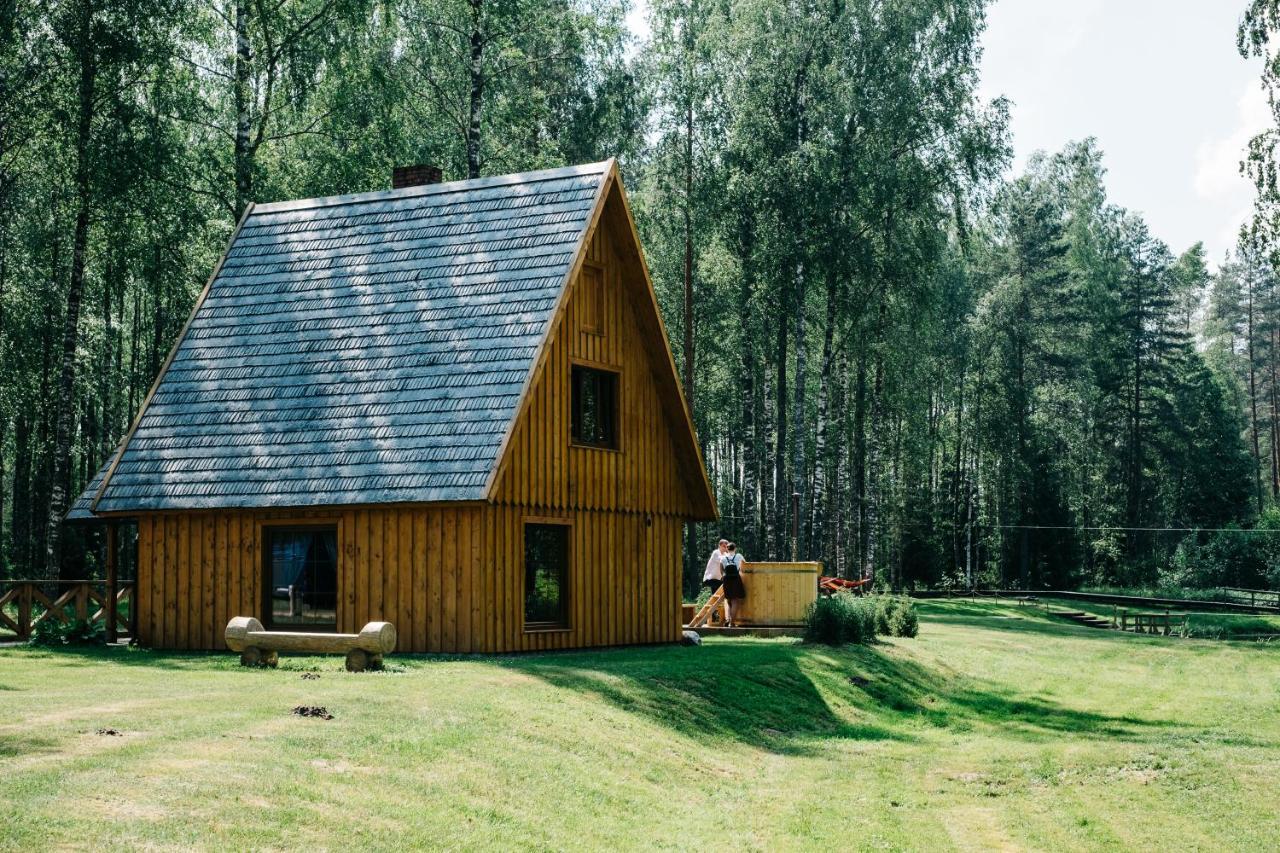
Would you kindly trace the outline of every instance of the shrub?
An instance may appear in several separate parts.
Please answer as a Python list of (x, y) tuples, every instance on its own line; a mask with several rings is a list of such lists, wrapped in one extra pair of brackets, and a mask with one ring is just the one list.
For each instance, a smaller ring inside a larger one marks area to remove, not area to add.
[(74, 619), (65, 623), (52, 618), (44, 618), (33, 628), (30, 641), (32, 645), (45, 647), (99, 645), (105, 644), (105, 630), (103, 625), (84, 620)]
[(835, 645), (870, 642), (876, 634), (877, 604), (871, 599), (842, 592), (831, 596), (819, 598), (810, 608), (806, 617), (804, 635), (805, 641)]
[(894, 607), (895, 597), (888, 595), (878, 595), (874, 597), (875, 605), (875, 631), (877, 635), (890, 635), (890, 614)]
[(887, 633), (896, 637), (915, 638), (918, 633), (918, 615), (914, 602), (904, 597), (900, 597), (893, 600), (887, 607)]
[(805, 641), (833, 645), (870, 642), (878, 635), (902, 637), (915, 637), (918, 633), (918, 615), (914, 604), (908, 597), (887, 595), (858, 596), (851, 593), (843, 592), (827, 597), (820, 597), (810, 608), (806, 616), (804, 635)]

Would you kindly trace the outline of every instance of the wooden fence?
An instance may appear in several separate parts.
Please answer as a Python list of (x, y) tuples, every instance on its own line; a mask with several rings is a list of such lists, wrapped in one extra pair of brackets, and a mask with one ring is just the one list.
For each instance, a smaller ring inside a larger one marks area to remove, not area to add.
[[(109, 642), (114, 642), (122, 635), (135, 636), (136, 609), (133, 605), (134, 582), (130, 581), (58, 580), (0, 580), (0, 627), (13, 632), (20, 639), (29, 638), (35, 627), (50, 618), (66, 624), (74, 620), (103, 624)], [(123, 617), (120, 608), (126, 604), (127, 608)]]
[(1232, 587), (1223, 587), (1222, 589), (1234, 598), (1241, 601), (1248, 600), (1250, 607), (1257, 607), (1280, 608), (1280, 592), (1271, 590), (1262, 590)]
[(1172, 615), (1168, 612), (1162, 613), (1129, 613), (1122, 610), (1117, 614), (1118, 626), (1122, 631), (1130, 631), (1135, 633), (1156, 634), (1167, 636), (1179, 632), (1186, 626), (1186, 614)]

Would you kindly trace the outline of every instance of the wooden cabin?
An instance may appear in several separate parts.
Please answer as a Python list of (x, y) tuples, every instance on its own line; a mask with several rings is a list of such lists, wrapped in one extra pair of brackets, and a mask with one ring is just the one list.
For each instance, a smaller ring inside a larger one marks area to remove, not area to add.
[(271, 629), (356, 631), (369, 620), (392, 621), (406, 652), (498, 652), (676, 641), (681, 631), (681, 541), (684, 522), (716, 518), (716, 508), (616, 163), (612, 162), (372, 193), (257, 205), (247, 210), (119, 451), (77, 504), (79, 514), (137, 521), (137, 633), (142, 645), (182, 649), (221, 649), (223, 628), (233, 615), (255, 616)]

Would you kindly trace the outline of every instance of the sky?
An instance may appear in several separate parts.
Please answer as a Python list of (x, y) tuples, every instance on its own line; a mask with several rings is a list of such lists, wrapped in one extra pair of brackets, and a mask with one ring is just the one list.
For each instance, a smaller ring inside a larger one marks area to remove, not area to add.
[[(1070, 141), (1094, 136), (1103, 152), (1109, 200), (1143, 215), (1153, 233), (1178, 254), (1201, 240), (1214, 266), (1233, 245), (1238, 228), (1248, 217), (1254, 190), (1237, 169), (1250, 137), (1268, 124), (1268, 108), (1260, 84), (1261, 62), (1241, 58), (1235, 48), (1236, 26), (1247, 0), (995, 0), (989, 8), (979, 94), (988, 99), (1002, 94), (1010, 99), (1015, 173), (1035, 150), (1057, 151)], [(634, 34), (647, 36), (647, 3), (635, 0), (627, 20)]]
[(980, 91), (985, 98), (1004, 95), (1012, 100), (1011, 125), (1017, 171), (1035, 150), (1058, 150), (1069, 141), (1094, 136), (1103, 152), (1109, 200), (1142, 214), (1154, 234), (1179, 253), (1200, 239), (1215, 264), (1234, 243), (1236, 231), (1249, 214), (1254, 189), (1237, 169), (1249, 138), (1268, 124), (1268, 107), (1259, 83), (1261, 62), (1241, 58), (1235, 48), (1235, 30), (1246, 0), (995, 0), (988, 13)]

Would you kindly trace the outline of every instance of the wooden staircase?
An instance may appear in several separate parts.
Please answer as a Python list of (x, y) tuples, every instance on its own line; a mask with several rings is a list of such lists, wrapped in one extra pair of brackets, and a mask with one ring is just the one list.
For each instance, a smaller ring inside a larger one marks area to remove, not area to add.
[(717, 612), (724, 599), (723, 590), (723, 586), (717, 590), (699, 610), (695, 614), (686, 627), (689, 628), (695, 628), (702, 627), (713, 614)]
[(1082, 611), (1059, 610), (1057, 611), (1052, 611), (1053, 615), (1063, 617), (1083, 626), (1097, 628), (1110, 629), (1115, 628), (1111, 620), (1089, 614)]

